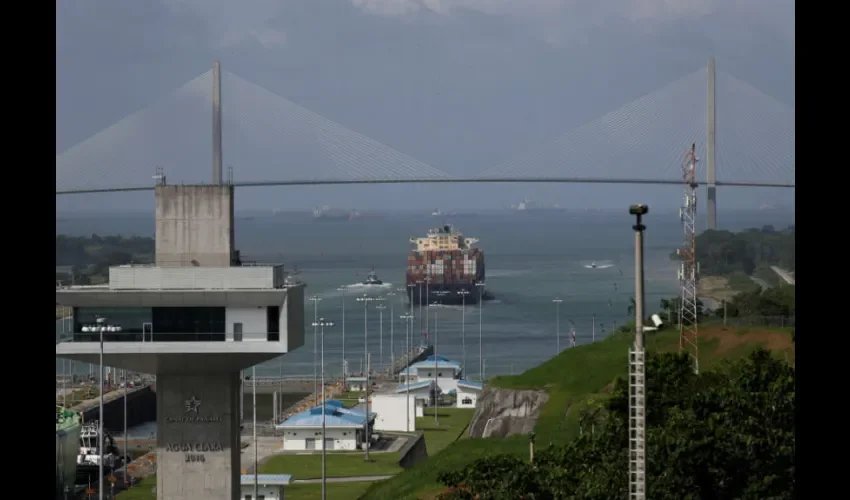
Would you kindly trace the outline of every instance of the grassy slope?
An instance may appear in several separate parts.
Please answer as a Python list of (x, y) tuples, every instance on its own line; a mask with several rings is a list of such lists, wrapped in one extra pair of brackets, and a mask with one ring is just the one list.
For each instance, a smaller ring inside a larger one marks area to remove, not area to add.
[[(441, 408), (439, 414), (439, 424), (435, 424), (432, 410), (426, 409), (425, 416), (416, 419), (417, 428), (423, 431), (429, 454), (434, 455), (458, 439), (464, 432), (473, 414), (473, 409)], [(372, 457), (374, 461), (370, 463), (363, 462), (363, 453), (328, 453), (326, 460), (328, 477), (395, 474), (402, 469), (396, 464), (399, 458), (398, 453), (374, 453)], [(261, 468), (261, 473), (283, 473), (293, 475), (294, 479), (312, 479), (321, 477), (321, 455), (290, 455), (272, 456)], [(369, 482), (352, 482), (350, 483), (327, 483), (327, 497), (336, 500), (355, 500), (369, 488)], [(118, 495), (118, 500), (153, 500), (156, 496), (152, 489), (156, 484), (155, 476), (143, 480), (138, 486)], [(321, 484), (294, 484), (285, 490), (286, 499), (294, 500), (321, 499)]]
[[(327, 483), (327, 497), (331, 499), (355, 499), (368, 489), (370, 482), (349, 482), (347, 483)], [(116, 495), (116, 500), (156, 500), (156, 494), (153, 490), (156, 486), (156, 478), (154, 476), (143, 480), (135, 487)], [(285, 499), (290, 500), (321, 500), (321, 484), (293, 484), (285, 488)]]
[[(545, 446), (549, 443), (563, 443), (578, 433), (578, 419), (581, 408), (605, 397), (612, 381), (627, 374), (627, 355), (631, 342), (631, 335), (619, 333), (597, 343), (563, 351), (560, 355), (520, 375), (493, 379), (492, 385), (512, 389), (547, 389), (551, 397), (542, 409), (535, 430), (538, 446)], [(432, 455), (428, 461), (385, 481), (374, 484), (360, 500), (380, 500), (430, 499), (443, 489), (436, 481), (437, 473), (446, 470), (456, 470), (482, 456), (503, 453), (527, 456), (529, 445), (526, 435), (501, 439), (463, 439), (449, 446), (437, 456)], [(700, 364), (702, 370), (716, 366), (721, 360), (739, 358), (761, 346), (774, 351), (777, 357), (789, 356), (789, 362), (794, 360), (790, 329), (734, 328), (726, 330), (717, 325), (701, 329)], [(647, 348), (651, 351), (674, 351), (678, 349), (678, 331), (665, 331), (647, 336)]]
[[(345, 477), (396, 474), (402, 470), (398, 465), (399, 453), (372, 453), (370, 462), (365, 462), (362, 452), (329, 452), (326, 457), (326, 465), (328, 477)], [(417, 418), (417, 428), (423, 431), (427, 449), (430, 455), (438, 452), (456, 440), (470, 421), (473, 413), (473, 409), (441, 408), (439, 415), (439, 425), (435, 425), (432, 411), (427, 409), (424, 417)], [(315, 479), (321, 477), (321, 454), (285, 454), (271, 457), (265, 464), (261, 465), (261, 474), (291, 474), (296, 479)]]

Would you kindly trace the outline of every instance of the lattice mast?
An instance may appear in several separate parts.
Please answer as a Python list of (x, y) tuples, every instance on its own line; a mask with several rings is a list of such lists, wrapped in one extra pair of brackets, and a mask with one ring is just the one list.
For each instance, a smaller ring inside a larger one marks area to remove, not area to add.
[(695, 154), (695, 143), (686, 154), (682, 166), (682, 170), (684, 185), (684, 206), (680, 208), (680, 217), (684, 234), (683, 245), (676, 250), (681, 262), (678, 277), (681, 284), (681, 301), (679, 309), (680, 352), (686, 352), (693, 361), (695, 374), (699, 372), (698, 337), (698, 321), (697, 290), (699, 275), (699, 265), (696, 259), (696, 250), (695, 246), (697, 201), (696, 196), (697, 183), (696, 178), (696, 164), (698, 160)]

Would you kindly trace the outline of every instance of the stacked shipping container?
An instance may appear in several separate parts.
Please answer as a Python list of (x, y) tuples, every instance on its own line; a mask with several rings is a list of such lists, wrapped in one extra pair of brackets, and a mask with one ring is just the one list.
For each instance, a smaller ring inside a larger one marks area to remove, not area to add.
[[(423, 251), (413, 251), (408, 255), (407, 285), (417, 285), (420, 281), (423, 288), (427, 277), (429, 297), (426, 301), (437, 300), (443, 303), (462, 303), (462, 296), (456, 293), (462, 289), (470, 293), (466, 296), (466, 304), (472, 304), (477, 303), (480, 291), (475, 289), (477, 283), (483, 283), (485, 278), (484, 252), (477, 248), (463, 249)], [(421, 295), (422, 291), (416, 292)]]

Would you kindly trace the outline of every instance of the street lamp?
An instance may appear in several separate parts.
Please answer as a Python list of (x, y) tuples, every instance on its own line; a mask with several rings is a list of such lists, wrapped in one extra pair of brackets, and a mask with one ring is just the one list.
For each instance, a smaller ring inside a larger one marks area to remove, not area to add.
[[(394, 303), (392, 299), (390, 299), (390, 324), (391, 328), (390, 335), (390, 341), (391, 375), (395, 373), (394, 346), (394, 324), (395, 320), (394, 309)], [(395, 291), (391, 291), (387, 293), (387, 297), (392, 297), (396, 295)], [(404, 290), (400, 288), (396, 290)]]
[(429, 315), (428, 313), (430, 309), (431, 301), (430, 297), (431, 297), (429, 288), (430, 284), (430, 269), (429, 274), (425, 278), (425, 298), (426, 304), (425, 325), (425, 333), (430, 336), (429, 329)]
[[(434, 409), (435, 425), (439, 425), (438, 415), (439, 403), (437, 396), (439, 388), (438, 356), (437, 352), (438, 316), (438, 309), (435, 308), (435, 319), (434, 323), (435, 325), (433, 345), (434, 347), (433, 354), (435, 362), (435, 367), (434, 378), (435, 382), (434, 393)], [(434, 302), (435, 306), (440, 303)]]
[(633, 227), (635, 234), (635, 333), (633, 349), (630, 358), (630, 414), (636, 418), (630, 418), (630, 462), (629, 466), (630, 486), (630, 497), (641, 500), (645, 498), (646, 486), (646, 440), (645, 433), (646, 417), (645, 410), (646, 406), (645, 383), (645, 351), (643, 326), (644, 310), (644, 279), (643, 234), (645, 227), (642, 223), (642, 216), (648, 213), (648, 206), (641, 204), (637, 204), (630, 207), (629, 214), (636, 216), (636, 223)]
[(317, 329), (315, 324), (318, 320), (318, 302), (322, 300), (318, 295), (313, 295), (308, 299), (314, 303), (314, 315), (313, 324), (314, 350), (313, 354), (314, 362), (313, 364), (314, 368), (314, 394), (318, 393), (318, 374), (317, 370), (318, 362), (318, 356)]
[(348, 288), (348, 285), (340, 285), (337, 289), (342, 295), (342, 354), (343, 376), (343, 391), (347, 391), (347, 367), (345, 351), (345, 299)]
[[(103, 362), (104, 352), (104, 332), (119, 332), (123, 329), (119, 326), (107, 325), (105, 317), (97, 317), (94, 325), (82, 328), (82, 332), (95, 332), (99, 333), (99, 368), (100, 372), (99, 381), (99, 412), (98, 435), (99, 471), (99, 482), (98, 489), (99, 499), (103, 500), (104, 496), (104, 454), (103, 449), (104, 419), (104, 386), (103, 382), (104, 374), (104, 366)], [(124, 445), (126, 451), (126, 442), (127, 438), (125, 427)]]
[(379, 303), (376, 308), (379, 312), (379, 366), (382, 371), (385, 366), (383, 355), (383, 320), (382, 322), (383, 314), (383, 310), (387, 309), (383, 303)]
[[(324, 345), (324, 328), (334, 326), (334, 323), (324, 318), (319, 318), (312, 326), (320, 328), (321, 342), (321, 363), (322, 409), (322, 470), (322, 500), (326, 500), (326, 439), (325, 435), (326, 431), (326, 416), (325, 412), (326, 406), (325, 396)], [(368, 422), (368, 414), (367, 419)]]
[(596, 326), (595, 319), (595, 313), (593, 313), (592, 316), (592, 343), (595, 343), (595, 324)]
[[(409, 313), (400, 316), (399, 318), (405, 321), (406, 329), (407, 353), (410, 354), (410, 331), (412, 327), (412, 321), (415, 317)], [(410, 432), (409, 397), (410, 393), (409, 392), (410, 388), (409, 373), (405, 376), (406, 396), (406, 428), (407, 432)]]
[[(419, 311), (419, 324), (420, 336), (423, 331), (423, 317), (422, 304), (423, 300), (422, 295), (422, 285), (424, 284), (424, 280), (417, 280), (416, 283), (419, 297), (418, 301)], [(420, 344), (421, 346), (421, 341)]]
[(560, 298), (556, 298), (551, 301), (556, 304), (556, 353), (560, 353), (560, 345), (559, 324), (559, 309), (560, 305), (563, 301)]
[(356, 299), (359, 302), (363, 302), (364, 306), (364, 360), (366, 364), (364, 372), (366, 378), (365, 389), (366, 419), (364, 424), (365, 428), (364, 448), (365, 452), (364, 460), (369, 462), (369, 375), (368, 342), (368, 303), (377, 299), (364, 294), (363, 296)]
[(484, 282), (477, 282), (475, 286), (479, 288), (479, 378), (483, 383), (483, 374), (484, 370), (483, 363), (483, 339), (482, 335), (483, 313), (483, 295), (484, 287), (486, 286)]
[(256, 364), (252, 368), (252, 373), (251, 377), (252, 381), (252, 432), (254, 456), (254, 498), (258, 498), (258, 450), (257, 427), (257, 411), (256, 388)]
[(457, 294), (461, 295), (462, 299), (462, 355), (463, 371), (465, 372), (467, 368), (466, 360), (465, 339), (465, 303), (466, 297), (470, 292), (466, 289), (457, 291)]

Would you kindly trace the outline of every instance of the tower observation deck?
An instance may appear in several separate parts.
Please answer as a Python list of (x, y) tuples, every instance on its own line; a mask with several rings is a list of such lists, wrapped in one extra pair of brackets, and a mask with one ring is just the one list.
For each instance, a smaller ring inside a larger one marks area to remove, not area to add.
[[(104, 365), (157, 375), (157, 500), (234, 500), (239, 498), (241, 469), (239, 413), (240, 371), (289, 352), (304, 344), (304, 284), (289, 280), (283, 265), (242, 265), (234, 246), (233, 185), (172, 186), (156, 185), (156, 265), (123, 265), (109, 268), (109, 284), (99, 287), (72, 287), (56, 289), (56, 303), (73, 309), (73, 337), (55, 347), (57, 357), (98, 364), (102, 334)], [(102, 333), (92, 326), (98, 318), (113, 326)]]

